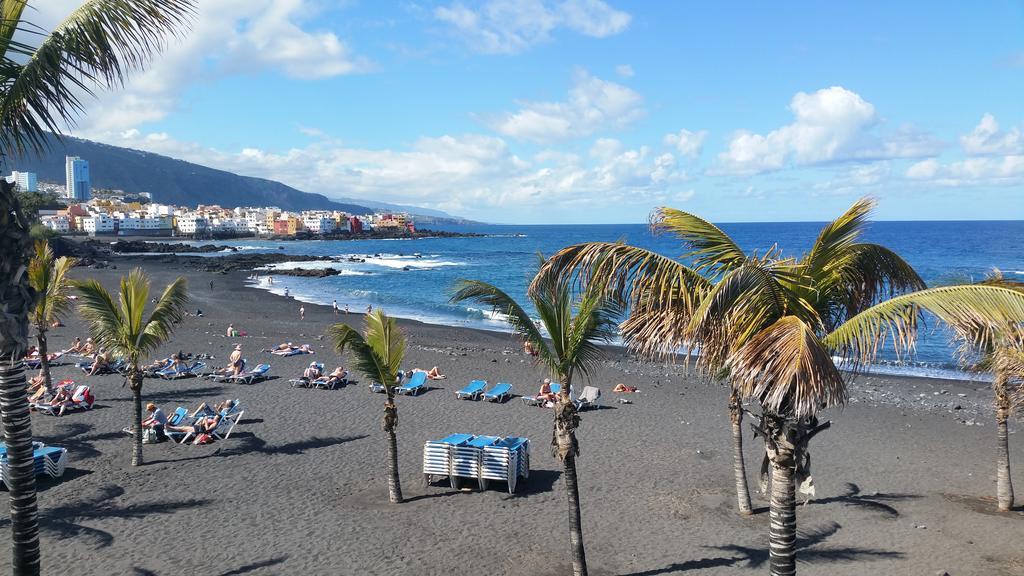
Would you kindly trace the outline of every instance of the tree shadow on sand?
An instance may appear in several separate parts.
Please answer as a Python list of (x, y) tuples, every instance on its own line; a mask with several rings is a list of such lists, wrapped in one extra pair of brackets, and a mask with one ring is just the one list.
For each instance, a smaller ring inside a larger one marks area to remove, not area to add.
[(194, 456), (148, 461), (148, 465), (199, 460), (208, 458), (238, 456), (253, 453), (269, 455), (301, 455), (310, 450), (329, 447), (363, 439), (369, 435), (358, 435), (343, 437), (320, 437), (316, 436), (302, 440), (279, 445), (269, 445), (263, 440), (248, 432), (240, 432), (232, 435), (229, 439), (217, 442), (227, 447), (218, 448), (213, 452)]
[[(887, 558), (900, 558), (904, 554), (900, 552), (857, 547), (817, 547), (839, 531), (841, 525), (834, 522), (822, 528), (815, 528), (799, 533), (796, 541), (797, 561), (803, 563), (814, 563), (830, 561), (864, 561)], [(655, 576), (666, 574), (724, 567), (741, 567), (755, 569), (763, 568), (769, 560), (769, 553), (767, 545), (762, 548), (755, 548), (739, 545), (725, 545), (721, 546), (705, 546), (704, 548), (730, 553), (730, 556), (709, 557), (672, 564), (662, 568), (626, 574), (622, 576)]]
[[(96, 495), (76, 501), (40, 510), (40, 530), (57, 539), (75, 538), (80, 541), (93, 543), (95, 548), (109, 547), (114, 541), (114, 535), (107, 531), (85, 525), (84, 522), (109, 518), (130, 519), (145, 519), (160, 514), (170, 514), (180, 510), (201, 508), (211, 501), (206, 499), (193, 499), (177, 501), (161, 500), (127, 505), (113, 502), (125, 493), (124, 488), (112, 484), (101, 487)], [(10, 528), (10, 518), (0, 519), (0, 529)]]
[(103, 453), (94, 446), (96, 442), (121, 438), (126, 436), (122, 431), (112, 431), (89, 434), (95, 428), (92, 424), (81, 422), (73, 422), (61, 427), (56, 434), (36, 436), (38, 440), (50, 445), (66, 448), (74, 455), (76, 459), (96, 457)]
[(227, 571), (220, 574), (217, 576), (235, 576), (248, 573), (260, 569), (281, 564), (287, 560), (288, 556), (285, 555), (244, 565), (232, 570)]
[[(157, 403), (171, 401), (183, 401), (199, 399), (207, 399), (211, 397), (218, 397), (223, 395), (225, 388), (222, 386), (208, 386), (204, 387), (189, 389), (185, 388), (163, 389), (155, 389), (143, 390), (143, 402), (151, 401)], [(103, 401), (116, 402), (130, 402), (133, 400), (129, 390), (125, 388), (127, 395), (123, 397), (114, 397), (104, 398)]]
[(894, 519), (900, 516), (899, 510), (886, 502), (893, 502), (921, 498), (921, 495), (896, 493), (872, 493), (862, 494), (859, 485), (852, 483), (846, 483), (846, 493), (826, 498), (810, 500), (809, 505), (825, 505), (833, 503), (838, 503), (848, 506), (858, 507), (877, 512)]

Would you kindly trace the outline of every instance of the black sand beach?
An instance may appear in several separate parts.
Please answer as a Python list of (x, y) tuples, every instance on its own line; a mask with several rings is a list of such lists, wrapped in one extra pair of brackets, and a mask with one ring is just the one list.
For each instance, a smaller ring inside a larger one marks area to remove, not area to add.
[[(250, 363), (270, 361), (275, 379), (249, 386), (190, 379), (175, 381), (147, 380), (142, 395), (166, 409), (238, 397), (247, 411), (230, 439), (205, 446), (164, 444), (145, 445), (146, 466), (131, 468), (128, 438), (119, 431), (130, 422), (131, 395), (118, 376), (88, 377), (67, 364), (53, 370), (57, 379), (68, 377), (93, 386), (97, 409), (59, 417), (33, 415), (36, 439), (69, 449), (69, 467), (62, 480), (40, 479), (43, 571), (49, 574), (215, 575), (262, 574), (478, 574), (549, 575), (570, 573), (566, 505), (557, 462), (549, 453), (551, 410), (527, 407), (517, 398), (501, 405), (456, 400), (453, 392), (475, 378), (513, 383), (515, 392), (533, 394), (543, 376), (509, 335), (402, 322), (410, 343), (406, 367), (438, 367), (449, 376), (418, 397), (399, 397), (399, 461), (406, 504), (387, 504), (384, 437), (380, 429), (383, 395), (369, 393), (365, 381), (334, 391), (289, 388), (287, 382), (314, 358), (332, 368), (342, 361), (321, 336), (337, 319), (362, 327), (359, 315), (335, 317), (329, 308), (306, 305), (306, 320), (298, 321), (298, 302), (242, 286), (245, 273), (214, 274), (190, 272), (191, 309), (202, 308), (204, 318), (187, 318), (162, 352), (212, 353), (221, 364), (238, 341)], [(994, 513), (995, 437), (987, 384), (869, 376), (855, 380), (847, 407), (825, 413), (834, 425), (811, 445), (817, 498), (798, 509), (801, 574), (858, 575), (1024, 575), (1024, 513)], [(579, 467), (585, 541), (592, 575), (758, 574), (767, 572), (768, 501), (755, 494), (755, 516), (736, 515), (725, 389), (673, 366), (636, 363), (613, 352), (593, 383), (603, 389), (605, 408), (582, 414)], [(487, 491), (453, 491), (445, 484), (425, 485), (420, 472), (423, 442), (456, 432), (526, 436), (532, 441), (531, 475), (512, 496), (498, 485)], [(285, 341), (313, 344), (316, 355), (279, 358), (258, 351)], [(121, 259), (116, 270), (75, 269), (75, 277), (94, 276), (112, 289), (131, 261)], [(75, 315), (49, 337), (54, 350), (85, 332)], [(750, 486), (755, 489), (759, 442), (746, 435)], [(622, 405), (610, 390), (618, 381), (641, 388)], [(175, 274), (149, 265), (157, 290)], [(1022, 466), (1024, 447), (1013, 433), (1011, 461)], [(228, 321), (249, 334), (244, 338), (223, 337)], [(0, 546), (0, 562), (9, 563), (10, 546)]]

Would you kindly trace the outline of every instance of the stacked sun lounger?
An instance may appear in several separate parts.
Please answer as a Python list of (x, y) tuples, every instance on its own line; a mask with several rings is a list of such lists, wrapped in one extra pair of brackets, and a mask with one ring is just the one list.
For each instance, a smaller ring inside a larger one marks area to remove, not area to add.
[[(33, 457), (36, 476), (45, 474), (53, 478), (57, 478), (62, 476), (66, 467), (67, 449), (53, 446), (47, 446), (40, 442), (33, 442)], [(0, 442), (0, 480), (6, 487), (10, 472), (6, 446)]]
[(476, 479), (480, 490), (486, 489), (488, 480), (499, 480), (507, 483), (509, 493), (514, 493), (518, 478), (529, 476), (529, 442), (527, 438), (461, 434), (454, 434), (440, 440), (426, 442), (424, 446), (423, 471), (428, 483), (432, 481), (434, 476), (447, 476), (452, 488), (458, 488), (458, 478)]

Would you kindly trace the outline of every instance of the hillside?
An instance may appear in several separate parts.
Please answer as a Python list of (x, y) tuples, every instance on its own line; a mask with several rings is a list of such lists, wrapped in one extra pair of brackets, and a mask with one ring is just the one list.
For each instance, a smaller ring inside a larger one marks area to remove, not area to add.
[(191, 206), (199, 204), (218, 204), (225, 207), (248, 206), (275, 206), (289, 210), (320, 209), (336, 209), (354, 213), (374, 212), (371, 208), (354, 203), (333, 201), (320, 194), (306, 193), (275, 181), (259, 178), (243, 176), (156, 154), (69, 137), (59, 141), (54, 138), (49, 152), (11, 162), (9, 168), (21, 171), (37, 172), (39, 181), (65, 182), (65, 155), (79, 156), (89, 161), (93, 187), (119, 189), (129, 192), (151, 192), (155, 202)]

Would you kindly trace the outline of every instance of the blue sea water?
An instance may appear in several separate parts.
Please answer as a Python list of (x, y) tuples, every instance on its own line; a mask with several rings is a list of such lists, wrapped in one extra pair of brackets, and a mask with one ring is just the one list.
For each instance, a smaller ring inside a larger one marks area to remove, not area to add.
[[(364, 311), (368, 305), (386, 310), (391, 315), (440, 324), (506, 330), (502, 320), (479, 306), (447, 303), (457, 278), (486, 280), (522, 300), (537, 263), (536, 253), (550, 254), (563, 247), (580, 242), (622, 240), (676, 258), (684, 251), (671, 235), (652, 236), (645, 224), (629, 225), (499, 225), (447, 226), (445, 230), (482, 233), (484, 237), (418, 239), (414, 240), (310, 241), (275, 242), (260, 240), (233, 240), (220, 243), (248, 250), (365, 259), (365, 262), (285, 263), (281, 268), (327, 265), (344, 270), (341, 275), (323, 278), (275, 277), (273, 285), (267, 283), (268, 270), (255, 285), (279, 294), (286, 290), (298, 300), (330, 305), (333, 299), (355, 311)], [(1024, 237), (1024, 221), (969, 222), (874, 222), (870, 227), (865, 240), (885, 245), (905, 258), (931, 286), (980, 279), (997, 267), (1008, 277), (1024, 280), (1024, 254), (1020, 240)], [(745, 251), (762, 251), (776, 243), (786, 255), (798, 256), (811, 247), (822, 223), (738, 223), (720, 225)], [(880, 372), (959, 377), (948, 332), (932, 327), (924, 332), (910, 361), (899, 362), (889, 353), (874, 368)]]

